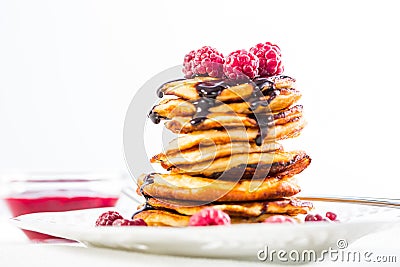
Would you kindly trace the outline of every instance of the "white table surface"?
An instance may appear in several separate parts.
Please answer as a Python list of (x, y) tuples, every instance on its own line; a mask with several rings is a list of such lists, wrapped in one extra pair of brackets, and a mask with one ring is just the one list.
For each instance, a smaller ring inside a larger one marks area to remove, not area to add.
[[(22, 232), (10, 223), (4, 216), (0, 221), (0, 266), (39, 266), (43, 267), (52, 266), (62, 267), (81, 266), (91, 266), (95, 267), (108, 266), (199, 266), (228, 266), (232, 267), (237, 266), (283, 266), (279, 265), (263, 262), (236, 261), (228, 260), (165, 256), (97, 248), (87, 248), (78, 244), (38, 244), (32, 243), (26, 238)], [(350, 245), (352, 250), (372, 251), (375, 255), (395, 255), (397, 258), (397, 263), (368, 263), (367, 266), (400, 266), (400, 245), (399, 241), (400, 233), (400, 226), (389, 230), (367, 236)], [(367, 263), (324, 262), (323, 266), (366, 266)], [(322, 265), (320, 264), (312, 263), (306, 266)]]

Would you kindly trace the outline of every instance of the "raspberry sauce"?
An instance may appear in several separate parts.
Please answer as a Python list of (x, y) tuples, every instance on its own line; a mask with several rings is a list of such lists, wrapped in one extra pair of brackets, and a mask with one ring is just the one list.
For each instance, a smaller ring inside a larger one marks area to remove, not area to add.
[[(30, 191), (20, 194), (16, 194), (5, 198), (5, 201), (9, 208), (13, 216), (17, 216), (29, 213), (42, 212), (47, 212), (66, 211), (91, 208), (109, 207), (114, 206), (118, 198), (117, 196), (105, 195), (93, 191), (83, 190), (69, 191), (71, 190), (57, 190), (55, 191)], [(24, 230), (24, 233), (32, 240), (43, 241), (47, 239), (56, 239), (58, 238), (31, 231)]]

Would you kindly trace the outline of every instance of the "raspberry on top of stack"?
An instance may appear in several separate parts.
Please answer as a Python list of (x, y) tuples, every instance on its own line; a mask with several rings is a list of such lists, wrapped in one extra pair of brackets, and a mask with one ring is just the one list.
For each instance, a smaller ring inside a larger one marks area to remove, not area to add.
[(237, 50), (225, 57), (215, 49), (208, 46), (190, 52), (184, 57), (183, 70), (185, 78), (164, 83), (156, 92), (162, 100), (152, 108), (148, 117), (155, 123), (165, 120), (165, 127), (171, 131), (178, 134), (177, 138), (171, 141), (165, 151), (152, 157), (151, 162), (161, 164), (166, 173), (153, 173), (141, 176), (138, 180), (138, 193), (146, 198), (146, 203), (139, 207), (132, 218), (141, 219), (151, 226), (223, 225), (233, 223), (249, 223), (285, 221), (292, 223), (298, 214), (306, 214), (313, 208), (312, 203), (298, 199), (294, 196), (301, 191), (294, 176), (307, 168), (312, 159), (303, 151), (285, 151), (279, 140), (298, 136), (305, 125), (302, 106), (294, 104), (300, 99), (301, 94), (296, 88), (294, 78), (282, 74), (284, 70), (280, 49), (277, 45), (267, 42), (255, 46), (248, 50)]

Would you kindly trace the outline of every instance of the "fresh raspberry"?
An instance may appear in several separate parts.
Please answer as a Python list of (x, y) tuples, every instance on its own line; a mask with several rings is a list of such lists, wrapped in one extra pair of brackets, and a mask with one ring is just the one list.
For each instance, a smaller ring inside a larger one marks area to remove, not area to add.
[(314, 214), (316, 215), (310, 214), (309, 214), (305, 217), (305, 221), (308, 222), (324, 221), (326, 219), (323, 217), (319, 214)]
[(334, 213), (332, 212), (328, 212), (327, 211), (326, 216), (329, 220), (334, 221), (337, 219), (337, 215)]
[(183, 72), (186, 78), (191, 78), (194, 76), (207, 76), (219, 78), (223, 76), (223, 71), (222, 67), (224, 62), (224, 57), (222, 53), (220, 53), (215, 49), (209, 46), (204, 46), (196, 51), (192, 51), (185, 55), (183, 66)]
[(229, 225), (231, 222), (229, 215), (222, 211), (218, 209), (213, 208), (209, 207), (211, 208), (205, 208), (198, 212), (194, 214), (190, 217), (189, 224), (191, 226), (199, 226), (218, 225)]
[(274, 215), (264, 220), (264, 223), (295, 223), (296, 221), (292, 218), (288, 216), (280, 215)]
[(277, 75), (283, 73), (284, 69), (281, 59), (281, 52), (279, 46), (276, 45), (269, 42), (263, 43), (265, 44), (260, 43), (253, 47), (248, 50), (259, 58), (259, 67), (258, 69), (260, 77), (267, 77)]
[(306, 223), (307, 222), (318, 221), (316, 217), (314, 216), (316, 215), (308, 214), (307, 215), (305, 218)]
[(146, 222), (142, 219), (126, 220), (128, 219), (116, 219), (112, 224), (112, 226), (147, 226)]
[(186, 55), (185, 55), (183, 64), (183, 68), (182, 70), (185, 75), (185, 78), (190, 78), (195, 75), (193, 75), (192, 66), (192, 62), (195, 56), (195, 51), (193, 50)]
[(118, 212), (114, 211), (108, 211), (99, 216), (99, 217), (96, 221), (96, 226), (111, 226), (115, 220), (119, 219), (123, 219), (123, 218)]
[(323, 218), (320, 214), (316, 214), (314, 215), (317, 221), (323, 221), (324, 220), (324, 216)]
[(258, 75), (259, 59), (252, 53), (245, 50), (238, 50), (231, 53), (226, 57), (225, 62), (223, 66), (223, 70), (225, 74), (228, 78), (233, 80), (250, 79), (254, 78)]

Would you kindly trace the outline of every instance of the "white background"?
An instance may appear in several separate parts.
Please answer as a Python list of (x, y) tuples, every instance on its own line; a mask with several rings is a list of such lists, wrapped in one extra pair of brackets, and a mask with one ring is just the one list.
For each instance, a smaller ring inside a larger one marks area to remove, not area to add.
[(181, 63), (186, 52), (210, 44), (226, 54), (233, 50), (250, 47), (259, 42), (271, 41), (281, 46), (287, 73), (297, 78), (299, 87), (302, 91), (308, 127), (297, 141), (297, 146), (308, 151), (313, 159), (312, 165), (299, 177), (304, 193), (339, 194), (388, 197), (398, 197), (398, 152), (400, 148), (398, 137), (398, 114), (400, 45), (398, 30), (400, 23), (396, 1), (248, 1), (103, 1), (95, 0), (61, 1), (0, 1), (0, 172), (27, 171), (78, 171), (125, 170), (122, 146), (122, 130), (125, 112), (136, 90), (147, 80), (164, 69)]

